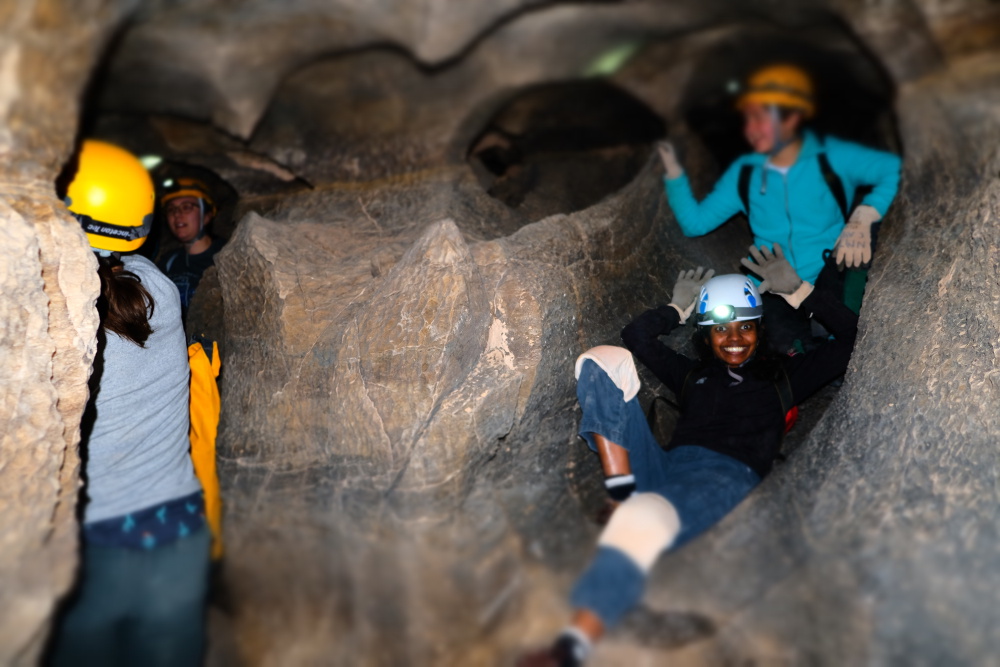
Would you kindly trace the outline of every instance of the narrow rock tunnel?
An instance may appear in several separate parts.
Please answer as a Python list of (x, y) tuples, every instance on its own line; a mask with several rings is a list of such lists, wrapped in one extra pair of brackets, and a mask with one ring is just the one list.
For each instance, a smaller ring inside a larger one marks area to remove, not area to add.
[[(211, 616), (208, 664), (509, 664), (520, 649), (546, 640), (565, 623), (567, 589), (593, 549), (600, 484), (597, 463), (577, 438), (572, 362), (587, 346), (616, 342), (622, 325), (644, 309), (666, 301), (678, 270), (700, 264), (733, 271), (751, 238), (742, 219), (704, 237), (685, 239), (664, 199), (655, 139), (674, 138), (699, 195), (744, 148), (730, 86), (760, 64), (788, 58), (810, 69), (820, 83), (817, 129), (905, 155), (903, 185), (885, 223), (861, 318), (861, 336), (843, 385), (802, 404), (803, 418), (784, 443), (787, 459), (736, 512), (699, 540), (661, 560), (650, 581), (645, 606), (599, 648), (594, 664), (980, 664), (1000, 652), (996, 515), (998, 314), (996, 141), (1000, 128), (999, 9), (982, 2), (773, 3), (750, 10), (728, 2), (379, 2), (364, 11), (344, 3), (109, 3), (77, 22), (68, 3), (18, 0), (0, 42), (0, 189), (5, 229), (3, 435), (0, 664), (37, 664), (55, 611), (76, 572), (79, 425), (96, 348), (96, 279), (86, 242), (51, 187), (79, 137), (100, 137), (161, 161), (152, 172), (158, 183), (188, 175), (208, 181), (221, 207), (213, 231), (228, 240), (192, 301), (186, 328), (219, 339), (223, 363), (219, 463), (228, 547)], [(170, 248), (171, 236), (161, 228), (142, 251), (154, 255)], [(643, 403), (661, 388), (644, 373)], [(684, 346), (691, 332), (676, 332), (670, 342)]]

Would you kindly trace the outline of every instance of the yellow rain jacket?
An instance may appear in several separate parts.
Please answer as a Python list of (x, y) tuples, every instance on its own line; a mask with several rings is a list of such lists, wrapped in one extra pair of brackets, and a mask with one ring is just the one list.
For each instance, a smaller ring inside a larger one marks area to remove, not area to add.
[(217, 381), (221, 366), (217, 344), (213, 340), (211, 355), (207, 354), (201, 341), (192, 343), (188, 348), (190, 369), (190, 430), (191, 454), (195, 472), (202, 485), (204, 492), (206, 518), (213, 536), (211, 555), (213, 560), (219, 560), (224, 553), (221, 526), (221, 497), (216, 465), (216, 440), (220, 409), (220, 396)]

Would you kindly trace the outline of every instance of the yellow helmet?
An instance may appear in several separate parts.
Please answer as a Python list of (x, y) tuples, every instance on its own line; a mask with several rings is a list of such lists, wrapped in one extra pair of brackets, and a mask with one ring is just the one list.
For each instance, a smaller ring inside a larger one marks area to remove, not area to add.
[(175, 180), (160, 200), (161, 206), (174, 199), (185, 197), (194, 197), (200, 199), (204, 202), (204, 210), (205, 214), (216, 214), (216, 208), (214, 202), (209, 193), (208, 187), (200, 180), (186, 177), (182, 177)]
[(151, 226), (155, 195), (152, 179), (137, 157), (126, 150), (107, 142), (87, 139), (81, 146), (77, 171), (67, 191), (67, 207), (81, 223), (92, 249), (113, 252), (127, 252), (136, 250), (143, 244)]
[(738, 109), (743, 109), (747, 104), (756, 103), (764, 105), (771, 105), (800, 110), (806, 118), (811, 118), (815, 113), (814, 87), (810, 76), (799, 66), (788, 64), (776, 64), (761, 68), (750, 76), (746, 87), (738, 99), (736, 105)]

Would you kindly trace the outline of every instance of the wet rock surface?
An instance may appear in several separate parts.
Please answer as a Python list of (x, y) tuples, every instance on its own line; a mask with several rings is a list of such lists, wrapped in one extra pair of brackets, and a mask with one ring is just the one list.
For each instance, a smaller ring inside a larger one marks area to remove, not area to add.
[[(0, 554), (0, 663), (36, 663), (55, 603), (73, 576), (78, 430), (94, 348), (96, 279), (85, 243), (50, 186), (72, 146), (79, 104), (89, 103), (80, 129), (219, 174), (240, 195), (224, 230), (232, 237), (193, 303), (189, 327), (220, 338), (224, 358), (220, 469), (226, 505), (225, 607), (216, 610), (213, 659), (223, 664), (495, 664), (548, 637), (565, 622), (565, 592), (591, 552), (601, 496), (595, 460), (577, 440), (572, 361), (587, 346), (615, 342), (625, 321), (665, 299), (678, 269), (700, 264), (732, 271), (750, 237), (739, 222), (700, 240), (682, 238), (662, 196), (659, 167), (644, 137), (621, 154), (599, 145), (581, 164), (506, 162), (487, 184), (474, 161), (491, 131), (520, 148), (545, 125), (529, 119), (553, 106), (532, 101), (511, 119), (500, 113), (528, 89), (600, 75), (659, 116), (681, 149), (699, 195), (720, 170), (715, 138), (690, 115), (725, 86), (720, 64), (742, 44), (790, 35), (844, 64), (869, 88), (887, 80), (897, 89), (898, 136), (906, 153), (905, 187), (886, 225), (862, 318), (862, 334), (844, 386), (807, 404), (784, 463), (734, 515), (655, 569), (646, 605), (598, 650), (596, 663), (789, 664), (977, 663), (998, 650), (996, 523), (997, 172), (1000, 80), (991, 38), (999, 21), (989, 2), (775, 2), (749, 14), (736, 3), (341, 2), (322, 7), (309, 2), (99, 3), (81, 24), (67, 4), (21, 1), (0, 11), (7, 41), (0, 44), (0, 210), (6, 237), (1, 274), (4, 335), (2, 502), (4, 546)], [(104, 50), (99, 84), (84, 97), (83, 86)], [(614, 176), (597, 192), (601, 170)]]

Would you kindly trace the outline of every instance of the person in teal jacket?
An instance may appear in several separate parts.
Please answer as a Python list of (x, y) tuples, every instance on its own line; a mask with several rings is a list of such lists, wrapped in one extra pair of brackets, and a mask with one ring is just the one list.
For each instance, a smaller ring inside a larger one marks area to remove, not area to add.
[[(740, 211), (747, 214), (756, 246), (781, 247), (796, 272), (805, 280), (815, 284), (825, 266), (824, 252), (831, 249), (835, 263), (842, 268), (866, 268), (874, 252), (872, 226), (885, 215), (898, 189), (901, 161), (897, 155), (833, 137), (821, 138), (801, 125), (815, 114), (812, 81), (803, 70), (793, 65), (781, 64), (764, 67), (753, 75), (737, 103), (744, 116), (744, 134), (754, 152), (741, 156), (727, 169), (710, 194), (700, 202), (694, 197), (687, 177), (670, 142), (661, 142), (659, 149), (666, 173), (664, 179), (667, 199), (684, 234), (691, 237), (710, 233)], [(845, 211), (851, 195), (862, 185), (871, 188), (852, 212)], [(841, 188), (841, 203), (834, 193), (837, 187)], [(831, 173), (840, 186), (829, 184)]]

